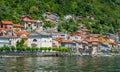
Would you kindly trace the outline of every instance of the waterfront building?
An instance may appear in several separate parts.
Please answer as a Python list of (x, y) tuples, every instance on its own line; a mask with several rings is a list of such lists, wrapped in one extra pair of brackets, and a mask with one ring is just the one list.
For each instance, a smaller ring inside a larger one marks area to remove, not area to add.
[(30, 47), (52, 47), (52, 35), (49, 33), (43, 32), (37, 33), (39, 32), (34, 32), (28, 35), (28, 39), (27, 43), (28, 41), (27, 45)]
[(0, 37), (0, 47), (5, 46), (16, 46), (16, 44), (19, 39), (20, 38), (14, 37)]
[(0, 28), (0, 46), (5, 46), (3, 45), (12, 46), (16, 46), (16, 43), (19, 38), (17, 36), (11, 29), (7, 29), (6, 27), (6, 29), (2, 28)]

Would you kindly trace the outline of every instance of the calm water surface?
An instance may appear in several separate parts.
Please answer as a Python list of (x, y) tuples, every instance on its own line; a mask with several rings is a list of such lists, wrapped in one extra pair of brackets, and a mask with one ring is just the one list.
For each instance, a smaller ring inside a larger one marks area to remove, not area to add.
[(0, 60), (0, 72), (120, 72), (120, 57), (116, 56), (118, 57), (1, 57)]

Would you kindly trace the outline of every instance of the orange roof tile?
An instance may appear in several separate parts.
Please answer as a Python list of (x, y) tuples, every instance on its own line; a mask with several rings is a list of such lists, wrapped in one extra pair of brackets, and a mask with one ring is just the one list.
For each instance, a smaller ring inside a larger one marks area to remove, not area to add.
[(23, 25), (19, 24), (13, 24), (13, 26), (21, 27)]
[(107, 42), (111, 44), (115, 44), (115, 40), (113, 39), (108, 39), (108, 41)]
[(0, 30), (13, 30), (10, 28), (0, 28)]
[(85, 31), (91, 31), (85, 28), (80, 30)]
[(93, 37), (100, 37), (100, 34), (93, 34)]
[(10, 21), (1, 21), (3, 25), (4, 24), (14, 24)]
[(98, 42), (99, 40), (96, 38), (92, 38), (90, 39), (94, 42)]
[(96, 42), (92, 42), (93, 45), (98, 45), (100, 43)]
[(29, 32), (17, 31), (14, 32), (18, 35), (24, 34), (27, 35), (29, 34)]
[(20, 36), (22, 37), (20, 38), (24, 38), (24, 39), (28, 38), (28, 36), (24, 34)]
[(85, 40), (89, 43), (93, 42), (89, 39), (87, 39)]
[(81, 43), (82, 43), (82, 40), (76, 40), (76, 42)]
[(62, 40), (64, 39), (60, 40), (59, 42), (70, 43), (73, 41), (71, 40)]
[(87, 35), (81, 35), (82, 38), (89, 38), (91, 36)]
[(38, 20), (23, 20), (26, 22), (36, 22)]
[(57, 38), (52, 39), (58, 41), (62, 39), (61, 37), (57, 37)]
[(27, 35), (30, 34), (30, 32), (26, 32), (28, 31), (25, 32), (23, 33)]
[(16, 35), (20, 35), (24, 33), (22, 31), (18, 31), (14, 33), (18, 34)]

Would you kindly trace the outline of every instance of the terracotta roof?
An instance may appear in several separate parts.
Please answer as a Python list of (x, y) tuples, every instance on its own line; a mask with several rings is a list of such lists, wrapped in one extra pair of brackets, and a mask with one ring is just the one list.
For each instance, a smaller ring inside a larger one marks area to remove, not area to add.
[(96, 42), (100, 41), (96, 38), (92, 38), (91, 40), (95, 42)]
[(24, 20), (24, 22), (36, 22), (38, 20)]
[(93, 37), (100, 37), (100, 34), (93, 34)]
[(111, 39), (107, 39), (109, 40), (107, 42), (111, 44), (115, 44), (115, 40)]
[(17, 35), (26, 34), (26, 35), (31, 34), (29, 32), (19, 31), (15, 31), (15, 32)]
[(58, 41), (62, 39), (61, 37), (57, 37), (57, 38), (52, 39)]
[(22, 27), (22, 25), (20, 24), (13, 24), (13, 26)]
[(71, 40), (62, 40), (64, 39), (60, 40), (59, 42), (70, 43), (73, 41)]
[(85, 31), (91, 31), (85, 28), (80, 30)]
[(25, 39), (29, 37), (28, 36), (24, 34), (23, 33), (20, 37)]
[(81, 35), (82, 38), (86, 38), (84, 39), (91, 37), (88, 35)]
[(103, 38), (107, 38), (107, 36), (102, 36)]
[(27, 15), (23, 15), (19, 18), (25, 18), (26, 17), (30, 19), (31, 19), (31, 17)]
[(100, 43), (96, 42), (92, 42), (93, 45), (98, 45)]
[(89, 39), (87, 39), (85, 40), (89, 43), (93, 42)]
[(4, 30), (4, 28), (0, 28), (0, 30)]
[(73, 32), (72, 35), (75, 36), (81, 36), (81, 33), (79, 32)]
[(76, 42), (81, 43), (82, 43), (82, 40), (76, 40)]
[(1, 21), (3, 25), (4, 24), (12, 24), (10, 25), (14, 24), (10, 21)]
[(28, 31), (25, 32), (23, 33), (27, 35), (30, 34), (30, 32), (26, 32)]
[(13, 29), (10, 28), (0, 28), (0, 30), (7, 30), (8, 31)]
[(0, 36), (0, 37), (5, 38), (16, 38), (18, 36), (13, 36), (8, 34), (6, 35)]
[(75, 32), (80, 32), (81, 33), (82, 32), (81, 29), (80, 29)]
[(18, 34), (16, 35), (20, 35), (24, 33), (22, 31), (18, 31), (14, 33)]

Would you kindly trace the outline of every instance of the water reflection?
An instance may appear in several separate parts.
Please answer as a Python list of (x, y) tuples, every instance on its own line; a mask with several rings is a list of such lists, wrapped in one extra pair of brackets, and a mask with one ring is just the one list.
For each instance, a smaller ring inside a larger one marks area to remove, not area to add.
[(4, 57), (0, 58), (0, 72), (46, 72), (44, 71), (49, 72), (109, 72), (107, 71), (114, 72), (120, 72), (120, 64), (119, 66), (120, 62), (120, 57)]

